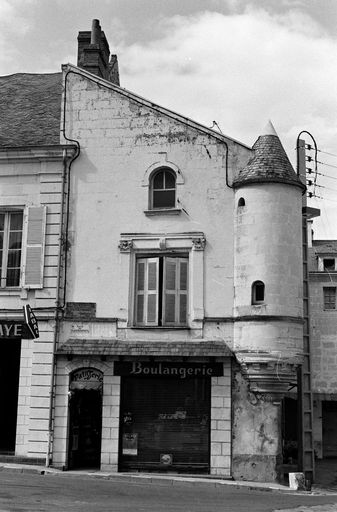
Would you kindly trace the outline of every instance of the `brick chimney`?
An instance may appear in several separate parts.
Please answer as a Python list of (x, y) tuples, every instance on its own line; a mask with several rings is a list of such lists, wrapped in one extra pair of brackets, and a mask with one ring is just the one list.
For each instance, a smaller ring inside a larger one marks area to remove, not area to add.
[(94, 19), (92, 23), (92, 28), (91, 32), (87, 31), (78, 33), (78, 56), (77, 63), (78, 67), (82, 68), (100, 77), (110, 81), (120, 86), (119, 79), (118, 61), (116, 55), (112, 55), (109, 63), (110, 52), (108, 43), (104, 33), (101, 29), (99, 20)]

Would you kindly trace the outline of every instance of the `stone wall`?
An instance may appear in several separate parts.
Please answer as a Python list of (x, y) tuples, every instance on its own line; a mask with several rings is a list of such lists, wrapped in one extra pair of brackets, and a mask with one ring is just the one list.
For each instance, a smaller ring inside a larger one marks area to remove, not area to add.
[(281, 461), (281, 408), (279, 402), (275, 402), (270, 395), (251, 392), (247, 381), (237, 367), (233, 372), (232, 405), (233, 431), (232, 435), (233, 441), (232, 450), (232, 476), (238, 480), (261, 481), (276, 481), (279, 477), (279, 465)]

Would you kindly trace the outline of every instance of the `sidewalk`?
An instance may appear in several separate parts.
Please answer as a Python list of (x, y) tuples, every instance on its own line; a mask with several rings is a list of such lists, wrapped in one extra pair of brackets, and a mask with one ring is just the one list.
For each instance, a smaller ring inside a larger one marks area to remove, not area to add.
[(172, 475), (174, 474), (167, 475), (152, 473), (112, 473), (95, 470), (78, 470), (64, 471), (48, 467), (33, 465), (29, 465), (9, 463), (0, 463), (0, 472), (20, 473), (46, 475), (50, 475), (69, 478), (70, 477), (78, 478), (85, 477), (120, 480), (125, 482), (137, 479), (147, 480), (147, 482), (156, 483), (167, 483), (167, 485), (205, 485), (218, 487), (224, 485), (247, 489), (274, 492), (285, 492), (293, 494), (318, 495), (337, 495), (337, 487), (325, 487), (324, 484), (314, 485), (311, 491), (295, 491), (290, 489), (288, 485), (269, 482), (237, 481), (210, 477), (190, 476)]

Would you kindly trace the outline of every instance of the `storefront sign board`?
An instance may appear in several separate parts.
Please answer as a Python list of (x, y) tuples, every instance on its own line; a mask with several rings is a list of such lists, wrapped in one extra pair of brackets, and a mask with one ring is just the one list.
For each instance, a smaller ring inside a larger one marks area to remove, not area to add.
[(133, 362), (115, 362), (114, 367), (114, 371), (115, 375), (124, 376), (153, 377), (153, 376), (162, 377), (178, 378), (182, 379), (191, 378), (214, 377), (223, 376), (223, 363), (191, 363), (153, 362), (135, 361)]

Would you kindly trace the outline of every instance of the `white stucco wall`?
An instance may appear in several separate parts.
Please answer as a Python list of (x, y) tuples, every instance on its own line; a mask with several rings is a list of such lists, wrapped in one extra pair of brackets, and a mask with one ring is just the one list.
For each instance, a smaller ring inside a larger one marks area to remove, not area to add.
[[(205, 315), (215, 317), (230, 315), (232, 311), (233, 291), (233, 191), (226, 186), (225, 165), (225, 146), (214, 137), (204, 134), (180, 122), (108, 88), (102, 87), (85, 78), (70, 74), (67, 79), (66, 135), (80, 142), (81, 152), (72, 169), (71, 196), (69, 274), (68, 301), (88, 301), (97, 303), (97, 315), (107, 317), (128, 317), (129, 303), (129, 271), (120, 272), (124, 257), (117, 248), (121, 233), (176, 233), (202, 231), (206, 237), (204, 273), (204, 303)], [(148, 169), (156, 163), (165, 161), (174, 165), (180, 171), (184, 184), (177, 184), (177, 194), (183, 211), (178, 215), (145, 216), (144, 211), (148, 209), (148, 188), (144, 182)], [(247, 158), (248, 149), (229, 141), (230, 171)]]

